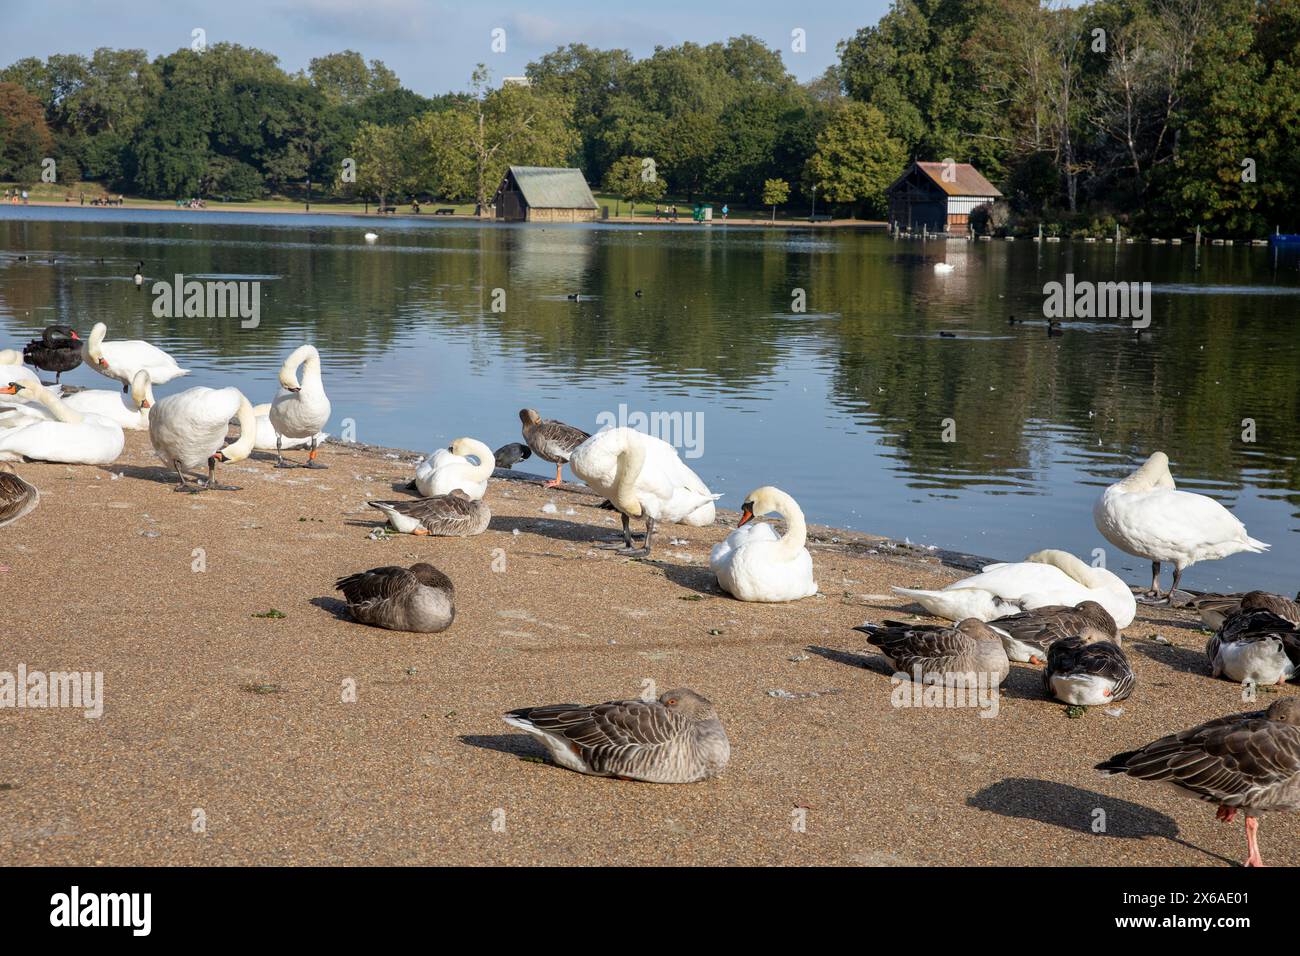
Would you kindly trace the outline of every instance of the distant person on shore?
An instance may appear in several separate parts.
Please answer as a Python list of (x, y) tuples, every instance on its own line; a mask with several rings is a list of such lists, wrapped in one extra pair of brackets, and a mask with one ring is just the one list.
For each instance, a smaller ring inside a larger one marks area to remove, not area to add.
[(678, 217), (678, 211), (675, 202), (670, 208), (670, 215), (672, 221), (677, 221)]
[(23, 204), (28, 204), (29, 198), (28, 191), (24, 189), (22, 192), (22, 198)]
[(80, 193), (80, 205), (85, 206), (85, 198), (84, 191)]
[(724, 221), (728, 218), (729, 212), (729, 208), (727, 204), (724, 204), (721, 211), (722, 217)]

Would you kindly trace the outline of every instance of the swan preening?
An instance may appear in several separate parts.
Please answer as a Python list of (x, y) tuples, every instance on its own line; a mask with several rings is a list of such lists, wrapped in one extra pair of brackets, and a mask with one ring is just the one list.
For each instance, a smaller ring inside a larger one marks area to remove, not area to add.
[(469, 437), (456, 438), (446, 449), (438, 449), (416, 467), (415, 483), (420, 495), (426, 498), (437, 497), (458, 490), (473, 500), (481, 499), (486, 492), (488, 480), (495, 467), (495, 454), (485, 443)]
[(1182, 572), (1197, 561), (1219, 559), (1242, 551), (1263, 552), (1271, 546), (1249, 536), (1243, 524), (1218, 502), (1206, 496), (1177, 490), (1169, 468), (1168, 456), (1156, 451), (1135, 473), (1105, 489), (1094, 508), (1094, 521), (1101, 534), (1109, 541), (1126, 552), (1152, 561), (1151, 597), (1160, 599), (1159, 579), (1161, 562), (1173, 562), (1175, 571), (1170, 591), (1177, 590)]
[[(297, 463), (286, 461), (283, 457), (283, 438), (309, 442), (310, 451), (304, 467), (317, 469), (326, 467), (317, 461), (319, 435), (330, 415), (331, 406), (323, 386), (319, 353), (313, 345), (305, 344), (291, 353), (283, 364), (279, 374), (279, 381), (282, 388), (270, 405), (268, 419), (276, 437), (277, 467), (296, 467)], [(301, 383), (297, 375), (300, 366), (302, 371)]]
[[(803, 512), (791, 496), (776, 488), (765, 485), (746, 496), (738, 526), (724, 541), (714, 546), (710, 556), (710, 566), (723, 590), (740, 600), (755, 602), (782, 602), (796, 600), (816, 594), (817, 589), (811, 556), (805, 546), (806, 528)], [(777, 513), (786, 520), (787, 530), (785, 536), (778, 536), (771, 525), (763, 522), (749, 523), (755, 516)]]
[(107, 330), (105, 323), (99, 322), (94, 325), (89, 337), (82, 346), (85, 364), (106, 377), (122, 383), (124, 392), (128, 390), (135, 373), (141, 369), (148, 371), (152, 384), (163, 385), (190, 372), (186, 369), (182, 369), (169, 354), (147, 342), (137, 340), (115, 341), (105, 341)]
[(712, 702), (686, 688), (666, 692), (656, 700), (621, 700), (590, 706), (569, 704), (523, 708), (504, 714), (502, 720), (542, 741), (558, 765), (581, 773), (657, 783), (691, 783), (719, 775), (730, 760), (730, 743)]
[(1073, 606), (1090, 599), (1105, 608), (1119, 628), (1128, 627), (1136, 613), (1136, 601), (1130, 589), (1113, 573), (1103, 568), (1092, 567), (1067, 552), (1049, 549), (1032, 554), (1022, 562), (991, 564), (978, 574), (951, 584), (941, 590), (922, 590), (893, 587), (894, 592), (914, 598), (932, 614), (955, 621), (972, 617), (985, 621), (1049, 605)]
[(123, 429), (114, 422), (94, 414), (83, 414), (70, 408), (44, 386), (24, 380), (0, 388), (0, 394), (8, 394), (39, 402), (49, 412), (49, 418), (0, 430), (0, 462), (26, 459), (73, 464), (109, 465), (120, 455), (124, 444)]
[[(601, 431), (576, 448), (569, 461), (574, 474), (600, 495), (609, 499), (622, 516), (624, 546), (619, 552), (628, 556), (644, 556), (651, 552), (655, 523), (661, 521), (701, 526), (713, 525), (716, 515), (714, 501), (721, 496), (713, 494), (692, 470), (682, 462), (671, 444), (627, 427), (616, 427)], [(630, 528), (631, 517), (643, 518), (647, 526), (644, 547), (634, 548)]]
[[(198, 386), (161, 399), (152, 410), (149, 423), (150, 438), (156, 454), (169, 467), (175, 470), (180, 480), (177, 491), (192, 492), (205, 490), (240, 490), (216, 484), (216, 465), (221, 462), (236, 462), (247, 458), (253, 449), (256, 433), (256, 418), (249, 400), (235, 387), (216, 389)], [(185, 473), (186, 469), (199, 470), (207, 467), (207, 483), (191, 483)], [(229, 444), (225, 444), (231, 418), (237, 418), (240, 429), (239, 439)]]
[(453, 623), (455, 615), (453, 583), (446, 575), (429, 564), (421, 562), (406, 568), (388, 566), (376, 568), (339, 579), (335, 588), (343, 592), (349, 613), (359, 623), (395, 630), (422, 633), (436, 633), (447, 629)]

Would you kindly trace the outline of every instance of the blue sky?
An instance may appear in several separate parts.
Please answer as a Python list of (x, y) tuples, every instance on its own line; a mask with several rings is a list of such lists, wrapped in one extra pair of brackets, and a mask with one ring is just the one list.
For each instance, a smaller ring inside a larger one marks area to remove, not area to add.
[[(304, 67), (313, 56), (350, 48), (386, 62), (409, 88), (426, 95), (464, 87), (476, 62), (486, 62), (496, 76), (520, 74), (526, 62), (569, 41), (630, 49), (637, 57), (650, 54), (655, 46), (690, 42), (707, 43), (749, 32), (782, 51), (788, 69), (803, 81), (816, 76), (835, 60), (835, 43), (881, 18), (890, 0), (833, 0), (810, 5), (784, 0), (727, 0), (706, 5), (696, 0), (649, 0), (623, 4), (585, 0), (546, 0), (530, 4), (475, 0), (458, 4), (428, 0), (119, 0), (35, 0), (7, 5), (0, 19), (0, 66), (23, 57), (75, 52), (88, 54), (99, 46), (145, 48), (151, 56), (188, 46), (193, 28), (204, 28), (209, 42), (231, 41), (279, 54), (282, 66), (291, 71)], [(806, 53), (791, 52), (791, 31), (799, 27), (807, 33)], [(493, 28), (506, 30), (506, 51), (495, 54), (490, 48)]]

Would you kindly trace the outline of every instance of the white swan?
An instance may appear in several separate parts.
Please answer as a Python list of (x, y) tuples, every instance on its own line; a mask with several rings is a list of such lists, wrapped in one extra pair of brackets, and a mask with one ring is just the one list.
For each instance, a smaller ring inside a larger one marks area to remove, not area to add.
[(277, 438), (281, 442), (280, 447), (283, 451), (310, 447), (313, 437), (319, 446), (328, 438), (328, 433), (323, 431), (307, 438), (289, 438), (278, 436), (270, 422), (271, 403), (263, 403), (252, 407), (257, 423), (254, 449), (258, 451), (277, 451)]
[(894, 592), (914, 598), (934, 615), (954, 620), (974, 617), (987, 622), (1003, 616), (1050, 605), (1073, 606), (1088, 600), (1095, 601), (1108, 611), (1120, 630), (1132, 623), (1136, 613), (1136, 601), (1131, 591), (1118, 576), (1103, 568), (1091, 567), (1073, 555), (1059, 550), (1044, 550), (1031, 555), (1022, 562), (991, 564), (980, 573), (954, 583), (939, 591), (893, 587)]
[(936, 262), (934, 265), (934, 272), (938, 274), (945, 274), (953, 272), (955, 268), (955, 266), (949, 263), (943, 262)]
[[(806, 526), (802, 510), (791, 496), (775, 487), (765, 486), (750, 493), (744, 502), (741, 519), (736, 529), (711, 550), (710, 566), (723, 590), (743, 601), (766, 602), (794, 601), (817, 593), (811, 556), (806, 547)], [(783, 537), (778, 537), (772, 525), (763, 522), (749, 523), (755, 516), (776, 513), (787, 521), (787, 531)]]
[(42, 385), (19, 381), (0, 388), (0, 394), (13, 394), (38, 401), (52, 413), (53, 420), (39, 422), (0, 431), (0, 460), (14, 461), (28, 459), (62, 463), (106, 465), (116, 460), (125, 444), (121, 427), (96, 415), (84, 415), (69, 408)]
[[(656, 521), (664, 521), (703, 527), (713, 524), (716, 516), (714, 501), (721, 496), (713, 494), (697, 475), (680, 460), (675, 449), (667, 442), (626, 427), (604, 429), (573, 450), (570, 463), (573, 473), (599, 494), (609, 499), (623, 517), (624, 555), (637, 556), (649, 554)], [(647, 529), (645, 547), (638, 549), (632, 546), (629, 517), (645, 517)]]
[[(494, 453), (486, 444), (473, 438), (461, 437), (452, 442), (448, 448), (438, 449), (417, 466), (415, 477), (416, 487), (422, 497), (437, 497), (458, 489), (462, 491), (472, 500), (482, 499), (486, 491), (488, 480), (495, 467)], [(468, 456), (472, 456), (478, 460), (478, 465), (469, 461)]]
[(29, 381), (39, 385), (40, 381), (38, 375), (22, 363), (22, 354), (15, 349), (0, 350), (0, 385), (6, 385), (21, 381)]
[[(247, 458), (252, 450), (256, 432), (256, 418), (246, 397), (236, 388), (213, 389), (199, 386), (162, 398), (151, 412), (149, 429), (151, 442), (158, 457), (177, 472), (181, 483), (174, 490), (190, 492), (207, 489), (222, 490), (239, 490), (215, 484), (215, 469), (218, 462), (235, 462)], [(183, 469), (199, 469), (206, 465), (208, 472), (208, 483), (191, 485)], [(239, 439), (223, 447), (232, 417), (237, 417), (240, 428)]]
[[(140, 369), (133, 378), (129, 398), (113, 390), (103, 389), (86, 389), (61, 398), (63, 405), (80, 414), (89, 414), (114, 423), (123, 429), (144, 430), (148, 428), (149, 410), (155, 401), (147, 370)], [(11, 408), (0, 414), (0, 427), (15, 427), (36, 422), (57, 420), (53, 412), (43, 404), (31, 403)]]
[(1261, 552), (1269, 549), (1270, 545), (1250, 537), (1242, 523), (1218, 502), (1207, 496), (1177, 490), (1169, 469), (1168, 457), (1162, 452), (1155, 452), (1136, 472), (1106, 489), (1094, 506), (1094, 523), (1106, 540), (1128, 553), (1152, 561), (1153, 575), (1151, 597), (1160, 599), (1159, 580), (1161, 562), (1169, 561), (1176, 567), (1170, 591), (1177, 590), (1183, 569), (1199, 561), (1219, 559), (1242, 551)]
[(89, 337), (83, 345), (83, 363), (108, 378), (121, 382), (125, 393), (136, 372), (141, 369), (147, 370), (153, 383), (159, 385), (164, 384), (189, 373), (187, 369), (182, 369), (169, 354), (147, 342), (136, 340), (104, 342), (107, 328), (103, 321), (95, 324)]
[[(297, 463), (285, 461), (282, 456), (283, 439), (308, 440), (311, 446), (305, 468), (326, 468), (316, 460), (319, 433), (330, 416), (331, 405), (323, 387), (319, 351), (308, 343), (291, 353), (280, 368), (279, 379), (282, 388), (271, 404), (268, 415), (269, 422), (276, 436), (277, 467), (297, 467)], [(296, 372), (301, 365), (302, 371), (301, 385)]]

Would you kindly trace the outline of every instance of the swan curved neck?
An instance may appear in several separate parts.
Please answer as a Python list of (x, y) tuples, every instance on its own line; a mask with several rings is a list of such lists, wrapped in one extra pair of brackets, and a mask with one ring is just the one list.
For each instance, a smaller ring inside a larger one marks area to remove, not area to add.
[(804, 513), (792, 497), (783, 492), (776, 498), (776, 510), (786, 521), (786, 532), (778, 543), (780, 554), (786, 558), (794, 558), (806, 546), (806, 524)]
[(236, 417), (240, 427), (240, 434), (238, 439), (221, 449), (221, 454), (226, 462), (235, 462), (247, 459), (251, 453), (256, 439), (257, 421), (251, 404), (246, 397), (242, 396)]
[(1147, 461), (1134, 473), (1122, 481), (1123, 486), (1129, 491), (1141, 491), (1165, 488), (1172, 489), (1176, 487), (1168, 467), (1168, 460), (1162, 457), (1157, 459), (1153, 457)]
[(80, 424), (84, 420), (82, 415), (70, 408), (57, 398), (49, 391), (42, 386), (36, 385), (29, 385), (26, 390), (33, 392), (37, 400), (52, 413), (58, 421), (70, 424)]
[(93, 361), (93, 363), (97, 363), (101, 355), (101, 346), (106, 334), (107, 329), (105, 323), (96, 323), (91, 332), (85, 344), (86, 353)]
[(641, 515), (642, 507), (639, 499), (635, 492), (635, 486), (644, 466), (646, 455), (644, 445), (634, 437), (629, 436), (629, 440), (617, 458), (615, 481), (611, 498), (613, 504), (623, 513), (636, 517)]
[(466, 443), (469, 453), (480, 460), (478, 466), (471, 466), (470, 476), (472, 481), (483, 481), (490, 478), (495, 468), (495, 456), (492, 450), (482, 442), (471, 439)]
[(319, 386), (321, 382), (321, 370), (319, 352), (313, 345), (303, 345), (289, 355), (282, 366), (279, 377), (281, 385), (287, 388), (299, 388), (298, 368), (302, 369), (302, 384)]

